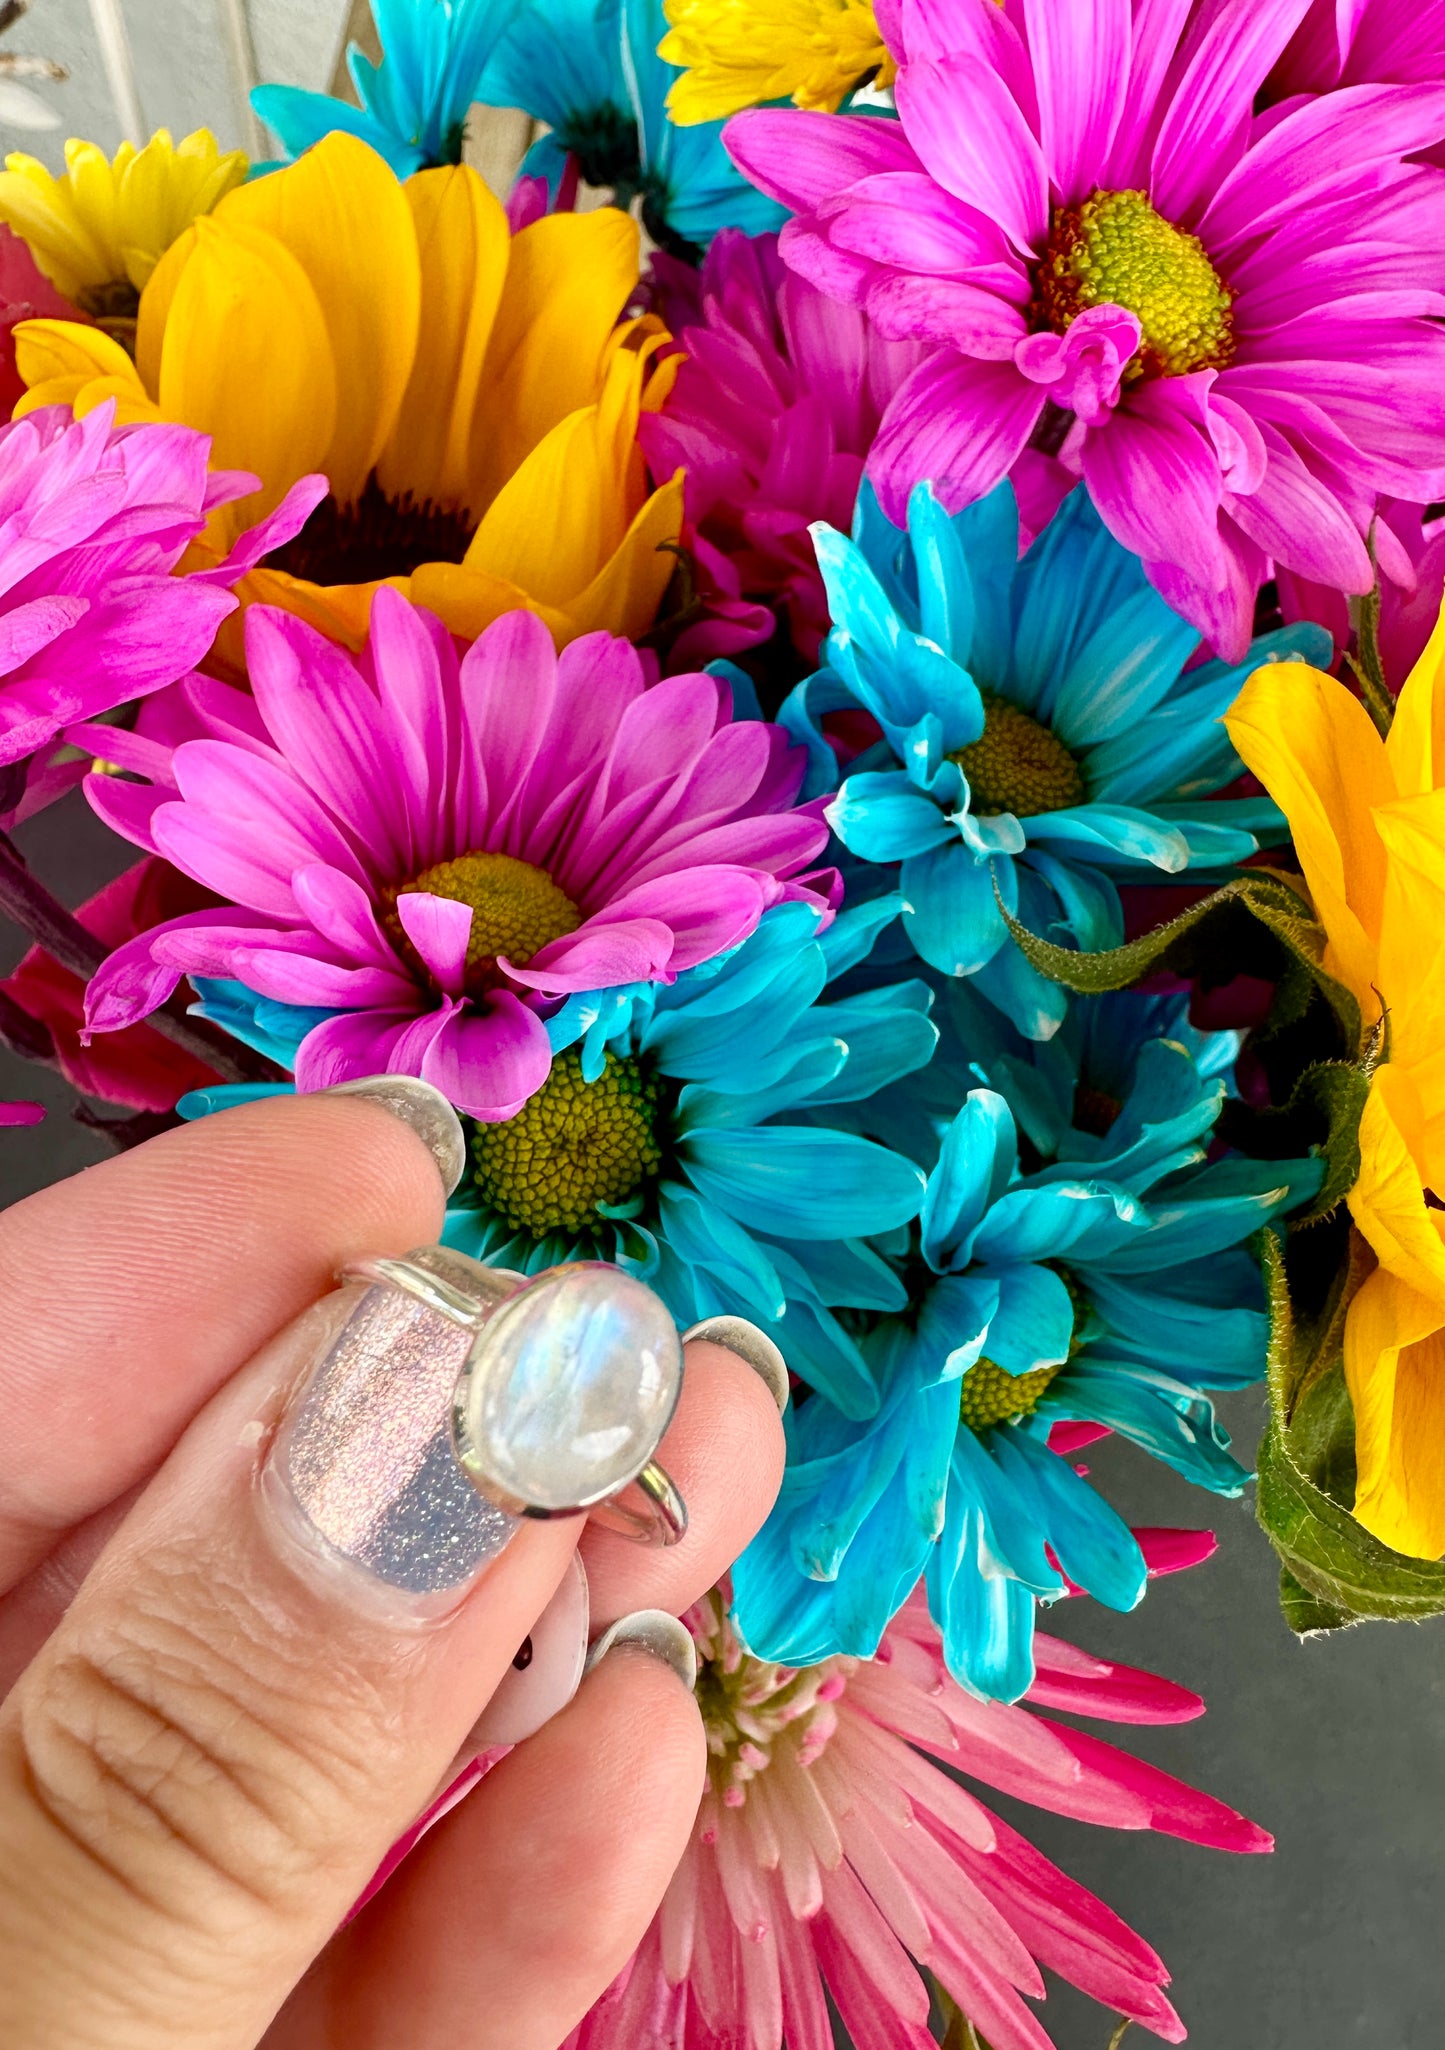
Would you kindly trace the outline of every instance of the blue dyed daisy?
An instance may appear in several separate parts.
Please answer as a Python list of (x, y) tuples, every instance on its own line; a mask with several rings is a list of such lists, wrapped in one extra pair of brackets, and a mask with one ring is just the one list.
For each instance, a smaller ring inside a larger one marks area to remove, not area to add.
[[(1225, 1088), (1213, 1046), (1202, 1063), (1177, 1039), (1148, 1037), (1148, 1008), (1133, 1017), (1133, 1049), (1071, 1070), (1041, 1063), (1029, 1111), (1036, 1159), (1047, 1146), (1055, 1158), (1022, 1173), (1016, 1116), (997, 1089), (974, 1088), (942, 1135), (918, 1226), (886, 1243), (904, 1303), (886, 1312), (829, 1313), (836, 1344), (849, 1339), (875, 1389), (874, 1413), (848, 1415), (833, 1398), (810, 1396), (790, 1419), (789, 1468), (773, 1518), (733, 1572), (739, 1627), (759, 1655), (801, 1665), (840, 1652), (871, 1656), (889, 1620), (922, 1576), (956, 1678), (983, 1697), (1016, 1700), (1031, 1684), (1034, 1607), (1065, 1592), (1065, 1577), (1116, 1609), (1132, 1608), (1145, 1590), (1145, 1561), (1129, 1528), (1047, 1440), (1057, 1422), (1105, 1425), (1214, 1494), (1237, 1495), (1246, 1483), (1204, 1390), (1242, 1387), (1263, 1373), (1267, 1326), (1258, 1271), (1240, 1242), (1319, 1187), (1320, 1162), (1203, 1161)], [(1102, 1054), (1110, 1012), (1070, 1033), (1076, 1055)], [(778, 1337), (797, 1368), (792, 1307)]]
[(878, 723), (882, 739), (855, 762), (827, 814), (844, 846), (863, 862), (900, 863), (907, 932), (921, 957), (950, 976), (967, 976), (1032, 1039), (1048, 1038), (1066, 1013), (1068, 992), (1036, 973), (1010, 938), (998, 902), (1032, 930), (1091, 951), (1123, 940), (1118, 880), (1229, 867), (1287, 831), (1269, 799), (1211, 799), (1242, 772), (1220, 720), (1249, 674), (1263, 662), (1286, 659), (1329, 665), (1330, 645), (1324, 630), (1306, 623), (1260, 637), (1238, 667), (1212, 660), (1187, 669), (1200, 637), (1151, 587), (1138, 560), (1111, 537), (1080, 486), (1020, 561), (1017, 508), (1008, 484), (949, 519), (924, 483), (911, 496), (907, 532), (892, 527), (865, 484), (851, 541), (822, 524), (812, 529), (834, 622), (823, 669), (792, 693), (781, 720), (810, 750), (813, 792), (833, 788), (838, 769), (821, 727), (827, 713), (862, 708)]
[(347, 61), (361, 104), (359, 108), (325, 94), (277, 84), (258, 86), (250, 97), (257, 115), (279, 136), (290, 157), (297, 157), (326, 134), (339, 130), (355, 134), (382, 155), (400, 179), (424, 168), (460, 162), (468, 111), (475, 100), (490, 57), (511, 22), (519, 0), (372, 0), (372, 11), (383, 55), (378, 66), (353, 44)]
[(589, 184), (614, 188), (618, 204), (626, 206), (641, 195), (643, 220), (656, 242), (678, 254), (699, 254), (722, 227), (756, 234), (780, 228), (787, 212), (747, 182), (722, 145), (722, 121), (678, 128), (666, 114), (666, 97), (680, 71), (659, 58), (656, 47), (668, 29), (660, 0), (524, 0), (488, 68), (477, 96), (495, 105), (520, 106), (553, 130), (533, 147), (523, 166), (524, 175), (544, 175), (554, 196), (572, 156)]
[[(916, 980), (828, 1003), (827, 984), (854, 967), (900, 907), (895, 897), (842, 913), (821, 933), (815, 908), (799, 903), (776, 906), (733, 953), (682, 974), (673, 985), (643, 984), (571, 999), (549, 1024), (555, 1053), (549, 1080), (513, 1119), (467, 1126), (472, 1167), (449, 1212), (445, 1242), (489, 1263), (528, 1273), (578, 1257), (613, 1260), (657, 1288), (683, 1326), (722, 1312), (773, 1324), (794, 1304), (820, 1304), (835, 1285), (849, 1294), (881, 1264), (860, 1242), (916, 1217), (926, 1185), (921, 1167), (884, 1144), (830, 1124), (828, 1107), (872, 1095), (928, 1061), (936, 1043), (929, 990)], [(203, 1014), (285, 1063), (317, 1016), (257, 999), (239, 983), (199, 982)], [(219, 1087), (185, 1099), (183, 1114), (197, 1115), (268, 1091)], [(852, 1404), (869, 1392), (844, 1381), (831, 1392)]]

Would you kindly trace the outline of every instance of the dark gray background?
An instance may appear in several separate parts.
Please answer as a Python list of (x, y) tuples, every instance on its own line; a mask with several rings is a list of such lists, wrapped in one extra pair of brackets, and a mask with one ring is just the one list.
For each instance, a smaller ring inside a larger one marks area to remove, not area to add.
[[(1199, 2050), (1428, 2050), (1445, 2040), (1438, 2009), (1445, 1732), (1445, 1625), (1373, 1625), (1299, 1645), (1278, 1617), (1273, 1559), (1245, 1501), (1216, 1503), (1128, 1448), (1106, 1441), (1084, 1455), (1112, 1500), (1136, 1523), (1210, 1525), (1223, 1540), (1216, 1558), (1191, 1573), (1155, 1581), (1141, 1610), (1119, 1617), (1083, 1600), (1055, 1609), (1048, 1626), (1099, 1653), (1167, 1674), (1208, 1697), (1209, 1715), (1179, 1728), (1111, 1731), (1091, 1726), (1248, 1813), (1274, 1832), (1280, 1846), (1271, 1858), (1233, 1858), (1163, 1837), (1101, 1831), (1000, 1800), (999, 1809), (1050, 1856), (1102, 1896), (1163, 1953), (1175, 1976), (1171, 1992)], [(0, 1097), (39, 1097), (55, 1106), (45, 1126), (0, 1132), (0, 1198), (7, 1202), (103, 1156), (103, 1143), (70, 1122), (67, 1089), (0, 1052)], [(123, 864), (124, 854), (74, 798), (19, 832), (34, 866), (74, 904)], [(1056, 1987), (1041, 2013), (1061, 2050), (1106, 2050), (1111, 2021), (1073, 1989)], [(1253, 1391), (1224, 1404), (1242, 1450), (1257, 1437), (1259, 1406)], [(0, 968), (7, 972), (19, 952), (6, 935)]]

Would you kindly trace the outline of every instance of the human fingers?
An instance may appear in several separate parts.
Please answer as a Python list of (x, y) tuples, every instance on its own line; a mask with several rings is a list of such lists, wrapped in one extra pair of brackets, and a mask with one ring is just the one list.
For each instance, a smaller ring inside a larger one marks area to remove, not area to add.
[(0, 1290), (7, 1308), (0, 1330), (0, 1382), (6, 1426), (0, 1437), (0, 1592), (44, 1558), (57, 1537), (148, 1477), (198, 1409), (259, 1346), (328, 1287), (337, 1268), (357, 1253), (400, 1252), (438, 1235), (444, 1189), (433, 1145), (462, 1144), (454, 1113), (428, 1084), (376, 1077), (367, 1094), (352, 1090), (264, 1100), (172, 1132), (27, 1199), (0, 1216)]
[(686, 1845), (704, 1779), (705, 1753), (701, 1721), (690, 1692), (663, 1660), (630, 1645), (609, 1651), (568, 1708), (504, 1760), (432, 1834), (385, 1890), (339, 1938), (281, 2015), (264, 2050), (312, 2050), (325, 2041), (356, 2050), (453, 2050), (554, 2050), (620, 1969), (642, 1937)]
[[(126, 2049), (247, 2050), (426, 1797), (567, 1570), (577, 1519), (517, 1525), (480, 1500), (449, 1455), (450, 1392), (475, 1334), (399, 1287), (333, 1296), (284, 1334), (207, 1406), (101, 1556), (64, 1619), (0, 1712), (0, 2037), (15, 2050)], [(275, 1434), (288, 1393), (318, 1346), (324, 1363)], [(481, 1586), (443, 1616), (432, 1612), (467, 1589), (490, 1558)], [(607, 1383), (631, 1399), (614, 1344)], [(260, 1488), (256, 1453), (275, 1433)], [(498, 1285), (477, 1269), (479, 1301)], [(455, 1283), (456, 1256), (434, 1256)]]
[(589, 1579), (594, 1630), (632, 1611), (657, 1607), (680, 1615), (719, 1579), (761, 1525), (775, 1499), (782, 1474), (785, 1446), (779, 1413), (787, 1394), (787, 1374), (780, 1355), (763, 1333), (735, 1318), (699, 1328), (704, 1334), (685, 1345), (686, 1369), (679, 1406), (658, 1453), (659, 1461), (677, 1483), (690, 1511), (687, 1535), (678, 1545), (664, 1549), (641, 1548), (595, 1521), (589, 1524), (581, 1548)]

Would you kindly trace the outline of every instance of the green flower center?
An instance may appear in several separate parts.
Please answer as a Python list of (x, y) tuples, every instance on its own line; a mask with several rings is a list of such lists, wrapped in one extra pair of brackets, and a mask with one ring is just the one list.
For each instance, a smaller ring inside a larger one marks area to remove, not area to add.
[(1208, 367), (1221, 368), (1233, 358), (1232, 293), (1213, 267), (1199, 239), (1169, 222), (1155, 210), (1142, 191), (1096, 192), (1079, 205), (1061, 209), (1055, 216), (1047, 250), (1038, 268), (1038, 306), (1044, 326), (1063, 334), (1083, 309), (1113, 303), (1132, 311), (1141, 325), (1141, 345), (1126, 378), (1184, 375)]
[(635, 1058), (609, 1056), (599, 1080), (589, 1084), (583, 1079), (580, 1053), (570, 1048), (555, 1059), (547, 1083), (514, 1117), (504, 1123), (476, 1125), (472, 1138), (473, 1179), (486, 1205), (511, 1228), (539, 1239), (553, 1231), (577, 1233), (602, 1221), (603, 1207), (623, 1204), (655, 1178), (662, 1165), (663, 1084)]
[(1061, 1369), (1059, 1364), (1045, 1366), (1019, 1376), (1011, 1375), (986, 1357), (982, 1357), (964, 1373), (961, 1384), (961, 1419), (976, 1434), (1002, 1423), (1030, 1415)]
[(424, 975), (424, 969), (404, 931), (394, 901), (400, 893), (424, 892), (471, 906), (473, 914), (467, 949), (464, 988), (475, 996), (493, 984), (499, 955), (522, 968), (550, 941), (577, 930), (584, 915), (544, 870), (517, 858), (499, 853), (471, 852), (434, 865), (385, 893), (381, 923), (399, 952)]
[(980, 815), (1011, 814), (1027, 817), (1068, 808), (1084, 801), (1087, 793), (1078, 761), (1051, 730), (1004, 697), (984, 692), (985, 725), (979, 739), (950, 755), (969, 780), (973, 810)]

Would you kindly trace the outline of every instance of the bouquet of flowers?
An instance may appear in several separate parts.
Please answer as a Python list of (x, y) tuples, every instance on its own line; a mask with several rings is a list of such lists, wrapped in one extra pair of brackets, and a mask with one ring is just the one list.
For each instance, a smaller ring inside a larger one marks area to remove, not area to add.
[[(783, 1492), (764, 1531), (691, 1618), (712, 1763), (692, 1845), (643, 1947), (573, 2039), (575, 2050), (826, 2050), (830, 1999), (859, 2050), (1045, 2050), (1042, 1966), (1169, 2042), (1184, 2036), (1152, 1949), (985, 1806), (965, 1779), (1079, 1819), (1256, 1852), (1270, 1839), (1235, 1812), (1046, 1712), (1164, 1723), (1202, 1712), (1196, 1695), (1042, 1633), (1037, 1608), (1083, 1592), (1120, 1611), (1213, 1548), (1206, 1530), (1129, 1528), (1078, 1459), (1110, 1432), (1215, 1496), (1248, 1486), (1210, 1395), (1268, 1379), (1257, 1501), (1295, 1631), (1445, 1611), (1445, 901), (1445, 31), (1435, 0), (570, 0), (372, 0), (380, 55), (353, 52), (351, 100), (264, 86), (255, 97), (287, 160), (251, 166), (203, 133), (117, 155), (72, 141), (61, 178), (21, 155), (1, 174), (0, 822), (9, 829), (75, 787), (140, 861), (71, 913), (0, 837), (0, 905), (35, 945), (0, 993), (0, 1034), (120, 1114), (84, 1113), (119, 1146), (240, 1099), (387, 1072), (425, 1077), (462, 1113), (471, 1153), (447, 1242), (521, 1272), (600, 1257), (646, 1279), (680, 1323), (739, 1314), (775, 1336), (794, 1379)], [(521, 109), (536, 139), (502, 195), (463, 159), (487, 107)]]

